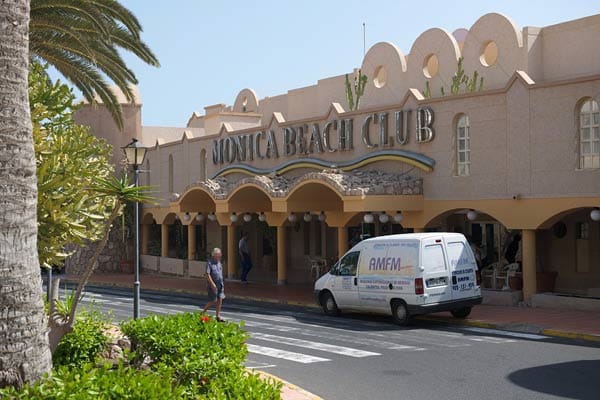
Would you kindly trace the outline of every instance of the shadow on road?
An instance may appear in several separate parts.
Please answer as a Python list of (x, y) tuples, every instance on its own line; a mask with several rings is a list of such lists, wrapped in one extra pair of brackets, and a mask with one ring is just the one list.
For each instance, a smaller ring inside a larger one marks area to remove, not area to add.
[(556, 396), (561, 398), (583, 400), (597, 400), (600, 396), (600, 360), (582, 360), (580, 361), (575, 361), (529, 368), (516, 371), (508, 375), (508, 379), (515, 384), (521, 387), (534, 391)]

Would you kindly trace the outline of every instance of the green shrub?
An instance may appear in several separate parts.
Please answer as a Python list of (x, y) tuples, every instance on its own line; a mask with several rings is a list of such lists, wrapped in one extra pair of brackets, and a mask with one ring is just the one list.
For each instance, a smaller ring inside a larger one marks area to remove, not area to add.
[(127, 321), (121, 324), (121, 329), (130, 339), (135, 350), (131, 354), (131, 359), (134, 364), (138, 364), (145, 359), (151, 359), (151, 367), (162, 365), (177, 369), (177, 379), (180, 384), (187, 385), (193, 385), (203, 378), (210, 380), (215, 377), (241, 367), (246, 359), (247, 350), (245, 344), (248, 335), (239, 325), (228, 323), (220, 323), (211, 318), (206, 322), (202, 322), (198, 314), (187, 313), (168, 316), (153, 315), (142, 319)]
[(107, 325), (105, 320), (96, 312), (84, 312), (79, 315), (75, 322), (73, 332), (66, 334), (59, 343), (53, 354), (53, 363), (55, 367), (66, 365), (74, 368), (78, 368), (83, 364), (96, 361), (100, 352), (106, 347), (107, 340), (102, 331)]
[[(242, 329), (243, 324), (219, 323), (213, 319), (189, 313), (169, 316), (153, 316), (121, 323), (121, 329), (137, 347), (129, 356), (132, 364), (120, 364), (113, 368), (108, 364), (98, 366), (97, 356), (103, 345), (97, 335), (101, 335), (103, 323), (97, 314), (88, 314), (77, 321), (74, 332), (64, 338), (55, 354), (55, 370), (51, 376), (32, 386), (27, 386), (20, 391), (13, 389), (0, 389), (0, 398), (17, 399), (83, 400), (88, 399), (106, 400), (119, 399), (153, 400), (157, 399), (230, 399), (275, 400), (280, 399), (281, 384), (271, 380), (263, 381), (260, 377), (245, 370), (244, 365), (247, 353), (245, 342), (248, 336)], [(150, 369), (135, 368), (143, 362), (149, 362)]]
[(164, 369), (158, 371), (146, 370), (137, 370), (120, 365), (114, 369), (108, 364), (98, 367), (93, 364), (85, 364), (78, 368), (72, 368), (64, 366), (54, 370), (52, 376), (32, 386), (26, 386), (20, 391), (10, 388), (0, 390), (0, 398), (15, 399), (47, 400), (78, 399), (115, 400), (126, 399), (147, 400), (183, 399), (183, 389), (170, 384), (172, 379), (170, 375), (171, 371)]
[(281, 398), (280, 394), (282, 385), (281, 382), (277, 382), (269, 378), (267, 381), (261, 379), (259, 375), (250, 373), (244, 370), (239, 369), (221, 376), (217, 379), (209, 382), (207, 398), (212, 400), (231, 399), (238, 399), (251, 400), (255, 399), (266, 400), (277, 400)]

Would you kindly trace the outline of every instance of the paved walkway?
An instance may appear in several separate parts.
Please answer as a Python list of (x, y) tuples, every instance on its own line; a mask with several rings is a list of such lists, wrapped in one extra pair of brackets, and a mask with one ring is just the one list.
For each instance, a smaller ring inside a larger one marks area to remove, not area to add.
[[(445, 323), (466, 325), (541, 334), (600, 342), (600, 315), (595, 312), (568, 310), (480, 305), (474, 308), (468, 319), (462, 320), (453, 318), (448, 312), (432, 314), (419, 318), (425, 318)], [(318, 307), (315, 302), (311, 286), (297, 285), (281, 285), (253, 282), (244, 285), (239, 281), (225, 281), (225, 294), (230, 298), (249, 299), (310, 307)], [(174, 278), (155, 275), (142, 274), (140, 280), (142, 289), (147, 289), (204, 295), (206, 291), (206, 283), (204, 279)], [(94, 274), (88, 284), (124, 287), (133, 287), (133, 274)], [(282, 400), (318, 399), (319, 398), (287, 382), (283, 382)], [(77, 281), (79, 277), (67, 275), (58, 275), (63, 280)]]

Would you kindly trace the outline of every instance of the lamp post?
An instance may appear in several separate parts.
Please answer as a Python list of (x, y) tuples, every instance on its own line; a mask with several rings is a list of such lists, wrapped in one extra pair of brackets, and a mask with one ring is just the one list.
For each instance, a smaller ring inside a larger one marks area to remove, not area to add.
[[(136, 319), (139, 317), (140, 286), (139, 273), (140, 268), (139, 229), (139, 203), (136, 201), (134, 205), (135, 227), (135, 248), (134, 271), (134, 293), (133, 291), (134, 301), (133, 318)], [(137, 139), (133, 138), (131, 143), (122, 148), (126, 156), (128, 165), (132, 165), (134, 172), (134, 186), (137, 188), (139, 184), (139, 166), (143, 163), (147, 149), (140, 144)]]

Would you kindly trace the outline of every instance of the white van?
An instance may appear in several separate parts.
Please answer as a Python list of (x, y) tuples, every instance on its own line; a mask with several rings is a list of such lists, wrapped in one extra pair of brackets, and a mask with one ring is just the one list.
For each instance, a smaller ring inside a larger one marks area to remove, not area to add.
[(395, 322), (405, 326), (413, 315), (444, 311), (450, 311), (456, 318), (464, 318), (468, 316), (473, 306), (482, 303), (480, 278), (475, 259), (469, 244), (464, 236), (458, 233), (444, 233), (435, 232), (383, 236), (364, 240), (353, 247), (334, 265), (330, 271), (315, 282), (315, 294), (325, 313), (331, 315), (337, 314), (342, 310), (351, 310), (391, 314)]

